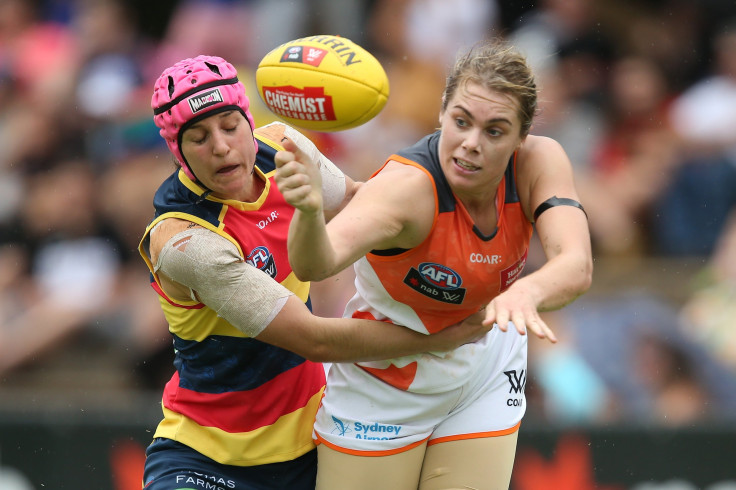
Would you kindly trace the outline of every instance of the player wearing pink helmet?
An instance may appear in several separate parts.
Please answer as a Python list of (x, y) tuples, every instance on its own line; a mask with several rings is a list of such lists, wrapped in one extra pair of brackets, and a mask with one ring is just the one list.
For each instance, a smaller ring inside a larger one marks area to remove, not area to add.
[(298, 156), (317, 163), (328, 216), (334, 215), (353, 194), (359, 185), (341, 173), (303, 134), (278, 122), (255, 129), (245, 91), (232, 64), (218, 57), (200, 56), (179, 62), (163, 72), (156, 82), (152, 102), (155, 122), (180, 167), (162, 183), (154, 198), (155, 217), (146, 229), (138, 250), (151, 271), (152, 282), (173, 337), (176, 371), (164, 389), (162, 401), (163, 418), (148, 449), (143, 481), (147, 490), (168, 490), (184, 488), (269, 489), (314, 489), (316, 472), (316, 452), (311, 429), (325, 384), (323, 361), (358, 361), (453, 348), (484, 335), (489, 329), (480, 325), (480, 316), (438, 336), (427, 336), (385, 323), (365, 320), (319, 318), (310, 313), (309, 283), (300, 281), (291, 271), (286, 248), (287, 233), (294, 209), (286, 203), (274, 180), (275, 156), (285, 138), (293, 140)]
[(164, 71), (155, 83), (151, 104), (154, 110), (154, 122), (160, 129), (160, 134), (186, 174), (191, 178), (195, 178), (181, 151), (181, 136), (187, 128), (203, 118), (225, 111), (238, 110), (247, 119), (252, 131), (255, 130), (254, 120), (249, 110), (249, 101), (242, 83), (238, 79), (235, 67), (220, 57), (201, 55), (180, 61)]

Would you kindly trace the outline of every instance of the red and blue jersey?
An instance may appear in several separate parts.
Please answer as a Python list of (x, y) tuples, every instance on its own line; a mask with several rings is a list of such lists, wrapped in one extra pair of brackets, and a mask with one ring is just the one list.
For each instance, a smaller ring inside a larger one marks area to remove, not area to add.
[(160, 302), (173, 337), (176, 372), (165, 387), (162, 402), (164, 417), (153, 436), (176, 440), (223, 464), (250, 466), (291, 460), (313, 449), (312, 428), (315, 414), (325, 385), (324, 368), (291, 352), (246, 336), (204, 304), (193, 301), (173, 301), (162, 289), (149, 258), (148, 247), (150, 230), (165, 218), (177, 218), (191, 221), (225, 237), (236, 245), (245, 261), (262, 270), (294, 293), (310, 307), (309, 284), (296, 279), (289, 264), (286, 244), (288, 229), (294, 210), (284, 200), (273, 179), (275, 152), (281, 147), (258, 135), (260, 142), (256, 159), (256, 172), (265, 182), (265, 188), (257, 201), (252, 203), (214, 198), (179, 170), (170, 176), (159, 188), (154, 198), (155, 218), (148, 227), (141, 242), (140, 251), (151, 272), (153, 288), (160, 294)]

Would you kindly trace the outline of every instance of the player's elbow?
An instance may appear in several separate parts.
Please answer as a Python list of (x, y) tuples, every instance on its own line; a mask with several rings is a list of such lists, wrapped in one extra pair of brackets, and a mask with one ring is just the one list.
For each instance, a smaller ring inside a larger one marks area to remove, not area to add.
[(292, 270), (297, 278), (301, 281), (307, 282), (310, 281), (320, 281), (329, 277), (329, 274), (324, 273), (320, 273), (319, 271), (309, 268), (302, 268), (292, 265)]
[(299, 342), (291, 347), (292, 351), (310, 361), (315, 362), (336, 362), (344, 360), (340, 356), (340, 352), (335, 349), (334, 345), (321, 339), (319, 335), (313, 335), (312, 332), (304, 332), (304, 334)]
[(306, 258), (308, 259), (303, 261), (297, 260), (291, 261), (290, 265), (295, 276), (302, 281), (320, 281), (331, 277), (334, 273), (330, 268), (316, 264), (312, 259)]
[(577, 267), (577, 273), (573, 275), (576, 278), (574, 287), (578, 297), (588, 291), (592, 285), (593, 277), (593, 262), (591, 257), (586, 257), (581, 259)]
[(319, 281), (329, 277), (328, 272), (324, 266), (320, 263), (320, 259), (310, 254), (308, 255), (291, 244), (289, 244), (288, 252), (289, 256), (289, 264), (294, 275), (301, 281)]
[(335, 362), (340, 361), (343, 359), (338, 359), (333, 349), (325, 345), (313, 344), (305, 348), (303, 353), (299, 355), (313, 362)]

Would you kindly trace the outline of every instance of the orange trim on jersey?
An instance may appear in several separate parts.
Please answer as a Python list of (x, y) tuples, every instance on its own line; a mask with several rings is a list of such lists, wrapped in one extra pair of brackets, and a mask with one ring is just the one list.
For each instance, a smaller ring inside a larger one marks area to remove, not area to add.
[(521, 421), (514, 426), (508, 429), (496, 431), (483, 432), (450, 436), (434, 439), (428, 442), (428, 446), (445, 442), (465, 440), (480, 438), (497, 437), (511, 434), (517, 431), (521, 425)]
[(176, 303), (167, 296), (158, 283), (159, 282), (152, 281), (151, 284), (152, 288), (163, 298), (169, 303), (174, 306), (186, 309), (202, 309), (205, 305), (201, 303), (194, 305), (187, 306)]
[(382, 321), (386, 323), (392, 323), (390, 319), (388, 319), (378, 320), (372, 313), (365, 311), (356, 311), (352, 314), (352, 318), (357, 319), (361, 319), (377, 321)]
[(395, 455), (412, 449), (419, 446), (427, 441), (428, 437), (404, 447), (387, 450), (373, 451), (348, 449), (331, 443), (320, 436), (315, 432), (316, 439), (316, 444), (324, 444), (331, 449), (332, 449), (341, 453), (364, 457), (375, 457)]
[(356, 366), (362, 369), (377, 378), (396, 388), (406, 391), (414, 380), (416, 376), (418, 365), (417, 360), (403, 367), (399, 367), (393, 364), (384, 369), (368, 367), (356, 364)]
[[(355, 365), (377, 378), (385, 382), (390, 385), (407, 392), (409, 387), (415, 378), (418, 366), (418, 362), (413, 362), (404, 367), (400, 368), (392, 364), (387, 368), (382, 369), (363, 366), (355, 363)], [(370, 312), (358, 310), (352, 313), (352, 318), (372, 320), (377, 321), (376, 317)], [(381, 321), (388, 323), (392, 323), (388, 318)]]
[(437, 185), (434, 178), (429, 170), (415, 161), (406, 158), (397, 154), (392, 154), (383, 166), (372, 175), (372, 177), (376, 175), (380, 172), (392, 161), (396, 161), (396, 162), (414, 167), (423, 172), (428, 176), (432, 185), (435, 199), (434, 220), (432, 230), (439, 214), (439, 199)]

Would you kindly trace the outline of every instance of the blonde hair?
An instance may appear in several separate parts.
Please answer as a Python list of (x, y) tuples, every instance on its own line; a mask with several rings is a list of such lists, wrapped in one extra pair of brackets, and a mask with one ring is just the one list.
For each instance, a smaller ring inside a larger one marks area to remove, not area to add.
[(519, 116), (521, 123), (521, 136), (527, 136), (537, 111), (537, 101), (538, 91), (533, 72), (526, 59), (516, 48), (502, 40), (487, 40), (477, 44), (464, 54), (459, 56), (447, 79), (442, 102), (442, 111), (445, 111), (449, 102), (458, 90), (470, 83), (476, 83), (488, 89), (506, 94), (516, 99), (519, 104)]

